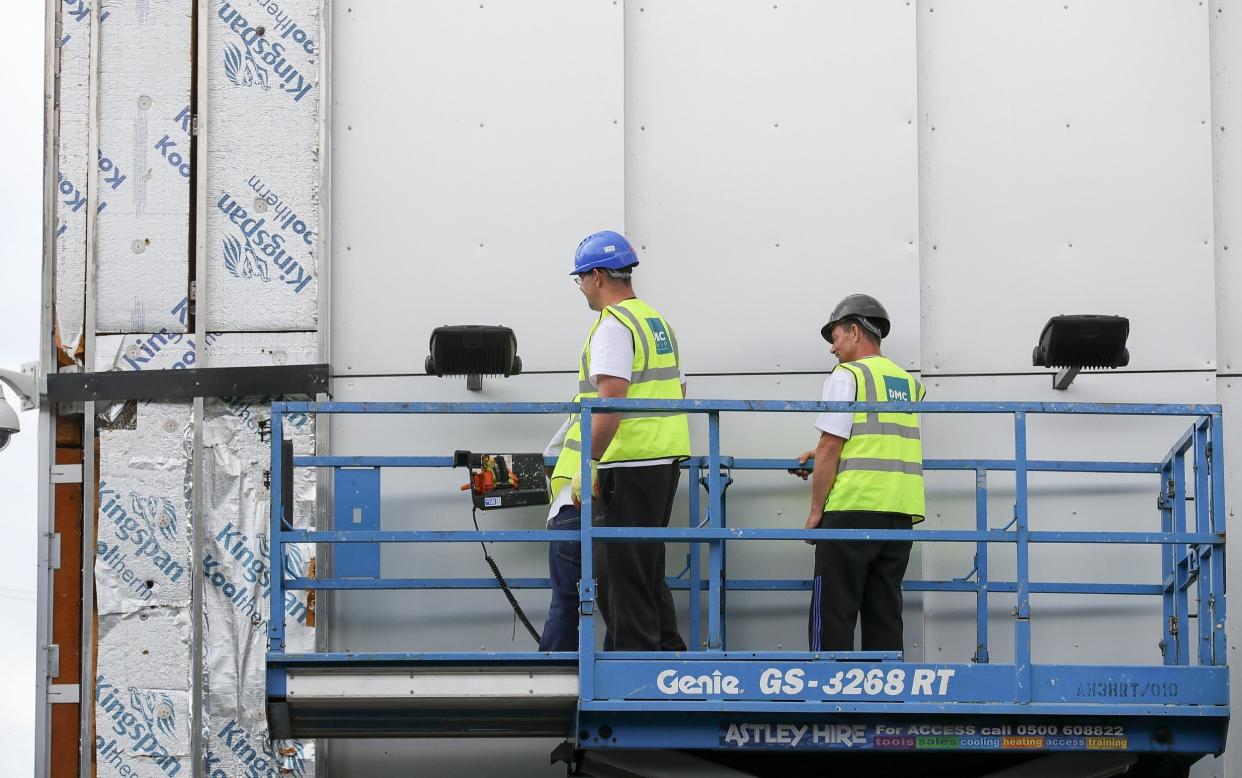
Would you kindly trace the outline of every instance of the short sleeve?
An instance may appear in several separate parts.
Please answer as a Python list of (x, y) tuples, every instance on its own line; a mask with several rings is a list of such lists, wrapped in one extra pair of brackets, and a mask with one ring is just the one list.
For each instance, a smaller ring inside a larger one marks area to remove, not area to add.
[[(853, 373), (849, 369), (837, 368), (832, 372), (824, 384), (822, 400), (828, 402), (851, 402), (857, 400), (857, 388)], [(822, 432), (846, 439), (850, 439), (853, 422), (853, 414), (848, 412), (826, 412), (818, 415), (814, 427)]]
[(611, 376), (631, 380), (634, 356), (634, 343), (631, 331), (609, 313), (596, 329), (590, 340), (590, 353), (589, 376), (592, 385), (598, 386), (598, 375)]

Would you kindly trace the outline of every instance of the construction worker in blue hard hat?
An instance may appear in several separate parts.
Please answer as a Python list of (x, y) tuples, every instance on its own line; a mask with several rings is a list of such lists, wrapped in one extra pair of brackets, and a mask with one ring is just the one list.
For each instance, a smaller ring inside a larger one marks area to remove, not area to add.
[[(806, 529), (909, 529), (925, 517), (919, 418), (915, 413), (864, 413), (830, 412), (821, 414), (814, 423), (820, 435), (816, 449), (798, 457), (803, 465), (814, 456), (813, 471), (793, 471), (805, 480), (810, 474), (813, 494)], [(863, 651), (903, 650), (903, 630), (901, 585), (912, 547), (911, 541), (808, 541), (815, 546), (814, 578), (808, 628), (810, 647), (813, 651), (853, 651), (855, 627), (861, 615), (861, 647)], [(839, 362), (824, 384), (823, 401), (912, 402), (924, 400), (924, 389), (916, 379), (881, 353), (881, 340), (890, 333), (890, 318), (881, 304), (873, 297), (856, 293), (841, 300), (820, 332)]]
[[(633, 247), (620, 233), (605, 231), (590, 235), (578, 246), (571, 275), (592, 310), (600, 314), (589, 331), (579, 362), (578, 400), (590, 398), (681, 399), (685, 396), (684, 374), (674, 329), (661, 314), (634, 294), (632, 272), (639, 263)], [(593, 489), (595, 525), (614, 527), (667, 527), (679, 478), (679, 463), (691, 455), (687, 415), (650, 413), (600, 414), (592, 416), (592, 484), (581, 485), (581, 431), (575, 418), (567, 431), (552, 482), (569, 485), (568, 494), (553, 497), (570, 505), (577, 502), (583, 488)], [(596, 543), (593, 561), (598, 581), (598, 603), (608, 629), (607, 649), (681, 651), (687, 648), (678, 631), (672, 597), (665, 580), (665, 551), (663, 543), (607, 543)]]

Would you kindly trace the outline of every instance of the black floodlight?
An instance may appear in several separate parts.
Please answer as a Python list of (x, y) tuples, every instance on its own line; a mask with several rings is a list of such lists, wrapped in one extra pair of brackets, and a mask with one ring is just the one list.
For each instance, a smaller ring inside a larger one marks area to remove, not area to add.
[(1114, 369), (1128, 365), (1129, 355), (1126, 345), (1129, 332), (1129, 321), (1127, 317), (1100, 315), (1059, 315), (1050, 319), (1041, 332), (1038, 345), (1033, 351), (1033, 364), (1037, 366), (1061, 368), (1054, 378), (1054, 389), (1065, 390), (1082, 369), (1095, 368)]
[(468, 390), (481, 391), (483, 375), (507, 377), (521, 373), (522, 364), (517, 352), (516, 336), (510, 328), (502, 326), (476, 325), (446, 326), (433, 329), (429, 345), (430, 354), (425, 361), (426, 374), (440, 377), (466, 375)]

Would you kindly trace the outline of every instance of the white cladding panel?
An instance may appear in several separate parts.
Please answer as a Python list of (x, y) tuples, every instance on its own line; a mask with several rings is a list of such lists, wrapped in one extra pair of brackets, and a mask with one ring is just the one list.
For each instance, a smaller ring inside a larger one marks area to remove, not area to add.
[[(1242, 117), (1242, 21), (1232, 6), (1226, 14), (1226, 3), (1213, 3), (1210, 26), (1211, 58), (1213, 157), (1216, 252), (1217, 349), (1219, 370), (1227, 376), (1218, 380), (1219, 400), (1226, 408), (1225, 452), (1228, 516), (1231, 521), (1242, 514), (1242, 415), (1242, 329), (1242, 246), (1237, 243), (1242, 234), (1242, 147), (1235, 138), (1239, 128), (1235, 122)], [(1213, 763), (1217, 775), (1242, 775), (1242, 754), (1236, 746)], [(1237, 648), (1242, 631), (1236, 618), (1228, 622), (1230, 664), (1236, 666), (1240, 658)], [(1228, 551), (1228, 579), (1236, 581), (1238, 555), (1242, 551), (1235, 541)], [(1231, 706), (1242, 706), (1242, 686), (1235, 684), (1231, 688)], [(1236, 716), (1232, 721), (1228, 742), (1236, 744), (1241, 736)], [(1201, 774), (1210, 776), (1205, 767)]]
[[(1159, 664), (1161, 601), (1153, 596), (1032, 595), (1032, 653), (1036, 662)], [(1032, 530), (1101, 531), (1160, 531), (1160, 516), (1155, 503), (1160, 481), (1156, 475), (1032, 473), (1029, 480), (1029, 525)], [(1214, 403), (1217, 379), (1211, 374), (1168, 374), (1152, 376), (1080, 375), (1068, 395), (1052, 389), (1049, 377), (1017, 376), (927, 379), (929, 401), (995, 401), (1019, 399), (1033, 401)], [(1028, 416), (1028, 453), (1030, 458), (1160, 462), (1192, 419), (1077, 417), (1032, 414)], [(1031, 580), (1159, 584), (1160, 560), (1155, 546), (1032, 544), (1030, 554)], [(1014, 424), (1011, 416), (924, 414), (925, 458), (1014, 458)], [(975, 651), (974, 595), (932, 592), (925, 597), (926, 658), (938, 661), (965, 661)], [(974, 473), (935, 473), (927, 477), (928, 529), (975, 529)], [(975, 544), (924, 543), (923, 552), (925, 578), (946, 581), (966, 575), (972, 569)], [(991, 661), (1013, 661), (1013, 596), (994, 593), (989, 599)], [(989, 473), (989, 528), (1002, 529), (1013, 519), (1014, 474)], [(989, 546), (989, 580), (1015, 581), (1014, 549), (1009, 543)]]
[(1030, 353), (1046, 320), (1060, 313), (1120, 314), (1131, 318), (1131, 369), (1203, 369), (1215, 366), (1212, 228), (1212, 186), (1207, 4), (1161, 0), (1068, 2), (919, 2), (920, 183), (923, 256), (924, 367), (930, 374), (1030, 371)]
[[(514, 636), (511, 610), (498, 591), (487, 590), (446, 593), (436, 591), (335, 593), (330, 641), (334, 650), (472, 650), (483, 644), (492, 650), (528, 650), (531, 642), (520, 628)], [(475, 417), (444, 415), (338, 416), (330, 422), (334, 455), (397, 455), (448, 456), (453, 450), (534, 452), (542, 450), (562, 420), (560, 416), (523, 415)], [(572, 392), (573, 378), (566, 375), (527, 375), (504, 380), (485, 380), (482, 393), (466, 392), (464, 379), (418, 377), (338, 379), (335, 399), (342, 401), (393, 401), (397, 400), (511, 402), (545, 400)], [(382, 476), (384, 530), (470, 528), (470, 500), (458, 487), (465, 479), (464, 471), (389, 469)], [(728, 647), (738, 650), (805, 648), (808, 593), (730, 593)], [(810, 485), (786, 473), (734, 471), (735, 483), (729, 487), (728, 525), (741, 527), (800, 528), (807, 518)], [(814, 414), (723, 414), (721, 454), (738, 457), (793, 457), (815, 444)], [(477, 545), (460, 543), (432, 547), (421, 544), (390, 544), (382, 548), (383, 576), (414, 570), (422, 577), (490, 576)], [(799, 541), (745, 541), (729, 546), (729, 569), (731, 578), (813, 577), (813, 549)], [(699, 398), (819, 399), (823, 374), (787, 376), (724, 376), (691, 378), (687, 391)], [(547, 550), (543, 544), (494, 544), (489, 550), (508, 578), (547, 576)], [(479, 526), (496, 529), (532, 529), (544, 526), (546, 507), (478, 513)], [(917, 656), (923, 638), (918, 596), (906, 597), (907, 656)], [(516, 595), (537, 628), (542, 626), (550, 596), (547, 591), (521, 589)], [(689, 525), (689, 478), (683, 474), (670, 526)], [(706, 418), (692, 415), (692, 443), (695, 454), (707, 451)], [(685, 544), (667, 544), (669, 575), (677, 574), (687, 561)], [(681, 632), (690, 644), (686, 593), (675, 593)], [(919, 560), (915, 554), (908, 577), (919, 578)]]
[[(497, 590), (446, 592), (430, 591), (330, 592), (329, 650), (380, 651), (459, 650), (531, 650), (532, 642), (520, 625), (514, 631), (513, 612)], [(541, 451), (564, 419), (558, 415), (487, 416), (469, 417), (441, 415), (333, 416), (329, 425), (334, 455), (450, 455), (456, 449), (508, 452)], [(337, 378), (334, 398), (343, 401), (391, 401), (414, 398), (425, 401), (462, 401), (508, 402), (564, 398), (573, 393), (575, 382), (570, 375), (524, 375), (506, 379), (485, 379), (482, 392), (466, 392), (464, 378)], [(382, 472), (382, 529), (472, 529), (470, 497), (458, 489), (467, 480), (464, 470), (388, 468)], [(476, 543), (388, 544), (381, 547), (382, 575), (492, 577)], [(540, 543), (493, 544), (489, 551), (507, 578), (547, 577), (547, 547)], [(545, 526), (547, 508), (534, 507), (478, 513), (480, 528), (538, 529)], [(516, 590), (516, 596), (535, 625), (542, 628), (550, 595), (546, 590)], [(684, 560), (684, 551), (669, 547), (670, 568)], [(676, 525), (686, 526), (684, 501), (674, 512)]]
[[(447, 0), (334, 3), (333, 230), (333, 348), (337, 372), (421, 372), (425, 341), (434, 327), (446, 324), (504, 324), (515, 328), (526, 370), (571, 369), (590, 317), (568, 275), (577, 243), (592, 230), (623, 228), (623, 116), (622, 7), (608, 0), (466, 3)], [(404, 348), (393, 352), (394, 337)]]
[[(591, 317), (565, 278), (576, 240), (595, 228), (623, 228), (641, 251), (636, 288), (677, 326), (694, 397), (815, 399), (832, 360), (817, 333), (834, 301), (850, 291), (871, 291), (888, 305), (895, 327), (884, 351), (903, 365), (924, 369), (930, 399), (1210, 402), (1216, 397), (1211, 104), (1207, 6), (1177, 2), (1013, 3), (845, 2), (546, 4), (518, 11), (506, 3), (335, 6), (333, 72), (333, 363), (339, 400), (557, 400), (574, 391), (568, 375), (524, 375), (465, 392), (464, 380), (420, 377), (424, 337), (440, 323), (506, 323), (516, 328), (527, 371), (570, 371)], [(498, 592), (335, 594), (329, 647), (336, 650), (502, 650), (529, 645)], [(1143, 598), (1035, 597), (1035, 651), (1039, 660), (1156, 662), (1159, 609)], [(539, 451), (558, 419), (524, 417), (336, 419), (330, 429), (336, 454), (446, 454), (454, 449)], [(1130, 315), (1132, 367), (1173, 375), (1083, 375), (1068, 393), (1053, 392), (1049, 376), (945, 377), (946, 373), (1030, 372), (1029, 352), (1048, 316), (1073, 311)], [(1032, 521), (1037, 527), (1118, 529), (1155, 525), (1154, 476), (1032, 475)], [(1159, 460), (1184, 426), (1182, 421), (1038, 418), (1031, 420), (1032, 457)], [(460, 473), (384, 472), (384, 529), (470, 527)], [(966, 662), (974, 652), (973, 602), (962, 594), (906, 598), (907, 657)], [(1058, 546), (1031, 550), (1034, 578), (1152, 582), (1160, 569), (1153, 549)], [(730, 646), (740, 649), (804, 646), (807, 596), (799, 594), (730, 595)], [(730, 490), (730, 525), (800, 527), (807, 511), (807, 486), (782, 473), (740, 474)], [(764, 457), (794, 455), (815, 443), (811, 417), (726, 415), (722, 453)], [(1012, 423), (1007, 417), (927, 418), (928, 457), (1012, 457)], [(478, 548), (466, 543), (435, 549), (408, 546), (383, 550), (384, 574), (488, 576)], [(729, 557), (732, 578), (810, 576), (811, 551), (800, 543), (735, 543)], [(973, 477), (940, 473), (929, 478), (929, 527), (973, 527)], [(373, 749), (350, 742), (333, 751), (332, 764), (399, 770), (400, 758), (448, 757), (430, 742)], [(969, 571), (973, 547), (923, 544), (907, 577), (946, 580)], [(497, 544), (491, 551), (509, 577), (544, 576), (547, 552), (540, 545)], [(995, 595), (991, 639), (997, 662), (1013, 651), (1007, 600)], [(542, 527), (543, 512), (535, 508), (480, 515), (483, 527)], [(992, 526), (1005, 526), (1013, 501), (1012, 476), (995, 475), (991, 484)], [(373, 44), (380, 23), (409, 32), (400, 55)], [(517, 593), (536, 626), (546, 615), (547, 592)], [(1013, 576), (1013, 551), (999, 547), (992, 554), (992, 576)], [(402, 213), (383, 207), (382, 181), (400, 182)], [(672, 523), (685, 525), (687, 484), (683, 482)], [(686, 546), (668, 546), (670, 573), (681, 568)], [(490, 755), (471, 751), (452, 764), (489, 764)], [(380, 332), (413, 336), (399, 353)], [(705, 451), (704, 423), (693, 423), (695, 453)], [(394, 154), (387, 137), (398, 121), (404, 146)], [(398, 101), (393, 73), (409, 73)], [(689, 627), (681, 594), (680, 628)]]
[[(1242, 377), (1217, 378), (1219, 400), (1225, 407), (1225, 446), (1226, 522), (1235, 522), (1242, 518)], [(1242, 557), (1242, 542), (1236, 532), (1228, 536), (1226, 581), (1238, 581), (1239, 561)], [(1235, 667), (1242, 659), (1239, 649), (1239, 639), (1242, 629), (1238, 619), (1231, 616), (1227, 624), (1229, 650), (1228, 663)], [(1227, 772), (1216, 774), (1233, 776), (1242, 775), (1242, 754), (1236, 746), (1226, 751), (1223, 759), (1227, 767)], [(1231, 685), (1230, 704), (1235, 709), (1242, 704), (1242, 685), (1235, 683)], [(1230, 736), (1236, 738), (1239, 733), (1237, 719), (1231, 719)], [(1234, 738), (1231, 743), (1239, 742)]]
[(713, 372), (804, 371), (819, 367), (818, 332), (836, 301), (852, 292), (872, 293), (884, 302), (895, 325), (889, 349), (903, 366), (919, 367), (918, 220), (915, 7), (902, 0), (876, 0), (721, 3), (698, 0), (691, 2), (633, 2), (626, 4), (626, 228), (640, 250), (640, 292), (658, 288), (693, 369)]
[(1224, 14), (1224, 4), (1218, 3), (1211, 20), (1211, 60), (1213, 158), (1216, 246), (1217, 352), (1221, 373), (1242, 374), (1242, 144), (1237, 139), (1242, 117), (1242, 20), (1237, 13)]

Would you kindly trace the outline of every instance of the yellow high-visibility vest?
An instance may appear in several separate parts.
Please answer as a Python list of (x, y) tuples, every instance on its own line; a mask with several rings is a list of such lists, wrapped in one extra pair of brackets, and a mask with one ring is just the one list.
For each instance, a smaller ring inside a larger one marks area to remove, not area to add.
[[(606, 316), (613, 316), (630, 331), (635, 345), (630, 384), (626, 395), (626, 399), (682, 399), (679, 351), (674, 331), (657, 311), (636, 297), (605, 308), (590, 330), (581, 354), (578, 393), (573, 401), (599, 397), (598, 390), (590, 383), (589, 376), (591, 338)], [(671, 458), (686, 459), (691, 455), (687, 415), (683, 413), (630, 412), (623, 414), (617, 433), (603, 456), (595, 455), (602, 464)], [(576, 416), (566, 435), (562, 451), (552, 477), (553, 495), (559, 490), (560, 479), (570, 479), (580, 466), (581, 432)]]
[[(836, 479), (825, 503), (825, 511), (867, 511), (899, 513), (912, 516), (915, 524), (923, 521), (926, 513), (920, 428), (917, 413), (855, 413), (850, 437), (843, 446)], [(856, 400), (864, 402), (911, 402), (924, 400), (925, 391), (922, 385), (898, 365), (883, 356), (872, 356), (837, 366), (852, 373), (856, 382)]]
[[(572, 414), (571, 419), (571, 424), (565, 435), (550, 482), (550, 494), (554, 500), (561, 488), (569, 484), (575, 473), (579, 472), (581, 460), (581, 437), (577, 414)], [(575, 402), (579, 399), (576, 395)]]

